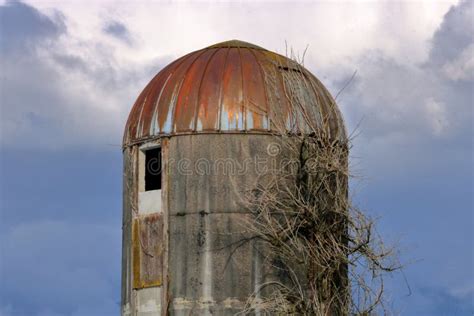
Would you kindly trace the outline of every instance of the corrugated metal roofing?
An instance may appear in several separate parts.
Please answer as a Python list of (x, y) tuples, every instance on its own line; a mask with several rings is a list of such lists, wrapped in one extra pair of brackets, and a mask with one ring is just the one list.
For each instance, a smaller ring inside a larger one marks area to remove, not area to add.
[(342, 117), (333, 98), (319, 80), (307, 70), (290, 59), (249, 43), (234, 40), (213, 45), (186, 55), (169, 64), (154, 77), (140, 94), (132, 108), (126, 125), (123, 142), (124, 146), (141, 142), (147, 139), (163, 136), (187, 133), (220, 132), (309, 132), (313, 128), (324, 129), (335, 139), (345, 139), (346, 135)]

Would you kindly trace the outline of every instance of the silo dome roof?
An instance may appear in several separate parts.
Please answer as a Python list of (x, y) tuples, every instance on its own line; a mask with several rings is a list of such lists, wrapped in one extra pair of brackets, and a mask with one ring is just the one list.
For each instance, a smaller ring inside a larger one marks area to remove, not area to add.
[(235, 40), (216, 44), (188, 54), (176, 60), (164, 68), (151, 80), (138, 97), (130, 113), (125, 129), (123, 145), (126, 146), (162, 136), (193, 133), (223, 133), (227, 132), (260, 133), (307, 133), (313, 128), (323, 129), (334, 139), (345, 139), (346, 135), (343, 120), (335, 101), (319, 80), (306, 69), (291, 59), (252, 44)]

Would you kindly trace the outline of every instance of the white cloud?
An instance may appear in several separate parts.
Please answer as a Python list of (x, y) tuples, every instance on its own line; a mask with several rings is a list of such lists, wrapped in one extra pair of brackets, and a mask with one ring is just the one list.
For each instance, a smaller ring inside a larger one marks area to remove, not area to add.
[(474, 43), (465, 48), (462, 52), (458, 58), (448, 62), (443, 66), (443, 70), (448, 78), (455, 81), (460, 80), (472, 80), (474, 77)]
[[(15, 83), (18, 89), (25, 84), (35, 89), (44, 89), (34, 97), (39, 100), (45, 91), (52, 102), (39, 105), (20, 97), (23, 106), (6, 111), (4, 133), (4, 139), (26, 139), (36, 127), (29, 121), (39, 118), (57, 125), (57, 133), (41, 137), (40, 145), (45, 146), (48, 142), (58, 145), (93, 142), (119, 144), (124, 123), (135, 98), (146, 83), (164, 64), (181, 55), (219, 41), (235, 38), (241, 38), (284, 54), (284, 39), (300, 54), (309, 43), (305, 63), (335, 94), (354, 70), (358, 71), (356, 81), (342, 94), (339, 102), (351, 130), (362, 117), (368, 137), (382, 137), (396, 132), (412, 136), (415, 130), (427, 134), (444, 135), (460, 124), (452, 124), (451, 113), (443, 113), (448, 102), (440, 96), (443, 84), (430, 68), (423, 66), (431, 55), (431, 39), (443, 20), (443, 15), (453, 2), (375, 2), (269, 3), (161, 3), (146, 1), (126, 4), (107, 1), (90, 3), (86, 6), (79, 2), (57, 2), (29, 1), (51, 17), (61, 12), (67, 31), (55, 39), (50, 45), (37, 48), (35, 64), (31, 69), (28, 63), (7, 63), (8, 76), (19, 77)], [(445, 73), (452, 78), (464, 78), (470, 71), (471, 60), (468, 51), (445, 64)], [(104, 31), (104, 25), (112, 21), (120, 21), (133, 46)], [(46, 87), (44, 77), (48, 77)]]
[(437, 101), (433, 98), (429, 98), (425, 101), (424, 105), (426, 113), (426, 116), (429, 122), (433, 132), (435, 135), (439, 135), (443, 133), (449, 126), (446, 110), (446, 106), (442, 103)]
[(81, 2), (39, 1), (28, 1), (48, 13), (54, 7), (64, 13), (69, 22), (70, 33), (84, 40), (94, 38), (109, 41), (100, 31), (104, 21), (117, 19), (124, 22), (139, 42), (140, 47), (134, 51), (121, 47), (121, 55), (143, 60), (163, 55), (171, 55), (175, 57), (220, 41), (236, 38), (256, 43), (272, 50), (284, 51), (284, 39), (301, 53), (308, 43), (310, 48), (308, 57), (320, 66), (327, 64), (340, 63), (342, 58), (361, 54), (368, 49), (380, 49), (390, 57), (403, 59), (407, 62), (421, 60), (427, 53), (427, 42), (436, 28), (441, 22), (443, 15), (456, 0), (433, 2), (424, 1), (412, 2), (367, 2), (363, 1), (343, 2), (296, 3), (292, 2), (273, 3), (178, 3), (143, 1), (125, 4), (121, 2), (107, 1), (88, 2), (86, 7)]
[(130, 108), (141, 89), (156, 71), (171, 60), (169, 58), (134, 61), (120, 55), (121, 42), (114, 39), (109, 42), (93, 37), (86, 40), (76, 36), (69, 30), (69, 21), (57, 11), (50, 12), (53, 18), (49, 18), (33, 8), (20, 3), (12, 2), (1, 8), (3, 14), (12, 16), (3, 23), (6, 34), (0, 65), (3, 75), (1, 79), (2, 93), (2, 116), (1, 137), (3, 145), (16, 146), (27, 143), (29, 147), (55, 147), (91, 145), (121, 144), (121, 134)]

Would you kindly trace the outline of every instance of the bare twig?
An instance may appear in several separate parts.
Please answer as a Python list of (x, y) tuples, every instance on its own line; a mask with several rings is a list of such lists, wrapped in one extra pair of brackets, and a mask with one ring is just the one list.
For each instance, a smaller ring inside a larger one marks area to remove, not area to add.
[[(290, 116), (294, 118), (290, 127), (287, 122), (272, 121), (273, 126), (280, 131), (275, 138), (282, 146), (282, 153), (296, 163), (296, 171), (288, 164), (276, 172), (272, 171), (265, 181), (249, 191), (245, 198), (246, 204), (252, 215), (245, 227), (258, 238), (267, 252), (266, 260), (280, 275), (279, 281), (264, 282), (249, 298), (242, 314), (258, 312), (270, 315), (371, 315), (378, 311), (387, 313), (384, 304), (384, 275), (401, 268), (393, 259), (395, 252), (393, 248), (387, 248), (376, 231), (374, 220), (364, 214), (351, 203), (348, 192), (349, 169), (348, 164), (351, 138), (342, 138), (334, 134), (330, 118), (321, 114), (318, 122), (313, 122), (307, 110), (312, 108), (305, 102), (312, 102), (303, 91), (314, 88), (314, 83), (301, 65), (295, 62), (290, 65), (279, 65), (273, 68), (289, 70), (282, 73), (284, 94), (290, 105)], [(266, 71), (265, 80), (269, 86), (278, 90), (276, 72)], [(338, 96), (356, 75), (356, 70), (351, 78), (336, 96)], [(338, 111), (336, 105), (332, 102), (332, 113)]]
[(345, 89), (352, 81), (355, 77), (357, 73), (357, 71), (356, 69), (352, 75), (349, 80), (347, 80), (343, 87), (338, 91), (334, 99), (336, 102), (338, 97)]

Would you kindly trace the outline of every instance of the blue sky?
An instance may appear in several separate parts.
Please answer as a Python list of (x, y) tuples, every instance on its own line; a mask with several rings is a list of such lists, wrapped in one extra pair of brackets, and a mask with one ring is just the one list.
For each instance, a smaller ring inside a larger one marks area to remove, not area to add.
[(133, 4), (109, 1), (80, 2), (68, 1), (0, 1), (0, 94), (1, 98), (0, 127), (0, 315), (115, 315), (119, 312), (121, 233), (121, 138), (124, 124), (133, 101), (150, 78), (170, 61), (190, 51), (233, 38), (248, 41), (281, 53), (285, 53), (285, 41), (299, 54), (308, 46), (305, 64), (335, 95), (357, 69), (356, 77), (337, 98), (350, 132), (356, 130), (351, 163), (355, 177), (351, 185), (354, 201), (370, 214), (379, 218), (379, 231), (385, 239), (399, 246), (405, 275), (397, 274), (388, 280), (389, 299), (396, 315), (472, 315), (474, 311), (473, 208), (473, 86), (474, 74), (473, 1), (437, 1), (330, 2), (289, 4), (251, 3), (190, 4), (141, 1)]

